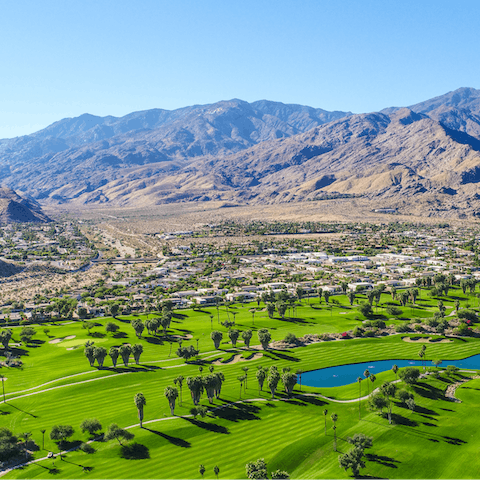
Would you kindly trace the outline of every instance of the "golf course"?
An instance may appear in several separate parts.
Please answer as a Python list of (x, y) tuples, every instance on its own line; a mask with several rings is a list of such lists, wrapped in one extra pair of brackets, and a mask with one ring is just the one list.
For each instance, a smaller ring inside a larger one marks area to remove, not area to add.
[[(445, 308), (444, 319), (452, 322), (462, 310), (478, 313), (478, 297), (453, 286), (447, 296), (429, 297), (424, 289), (415, 301), (403, 306), (385, 291), (367, 317), (344, 295), (336, 295), (328, 302), (314, 298), (303, 298), (281, 315), (269, 313), (263, 302), (171, 309), (169, 326), (148, 331), (148, 321), (161, 317), (163, 311), (80, 320), (66, 319), (29, 324), (36, 332), (27, 338), (21, 333), (25, 325), (2, 325), (12, 332), (7, 347), (0, 345), (0, 360), (8, 356), (18, 359), (20, 364), (0, 367), (3, 388), (0, 409), (1, 426), (26, 443), (25, 461), (13, 465), (3, 462), (3, 478), (247, 478), (246, 464), (264, 458), (268, 472), (285, 471), (292, 478), (352, 478), (352, 470), (339, 467), (339, 457), (352, 449), (348, 439), (359, 433), (372, 438), (372, 445), (364, 450), (359, 475), (365, 478), (479, 478), (480, 468), (474, 459), (480, 446), (476, 433), (480, 428), (480, 379), (476, 370), (444, 369), (441, 362), (464, 359), (480, 353), (480, 339), (473, 329), (465, 335), (435, 332), (425, 326), (435, 317), (440, 300)], [(388, 369), (337, 387), (303, 385), (302, 373), (329, 367), (393, 359), (415, 360), (421, 377), (411, 382), (403, 380), (402, 370)], [(217, 375), (224, 377), (219, 394), (207, 396), (208, 388), (202, 388), (196, 403), (187, 380)], [(88, 349), (122, 349), (126, 344), (141, 354), (135, 359), (133, 353), (125, 360), (120, 353), (114, 364), (112, 357), (88, 358)], [(397, 391), (386, 397), (387, 407), (374, 409), (368, 397), (374, 389), (379, 393), (386, 381)], [(97, 419), (101, 426), (94, 432), (82, 431), (81, 424), (87, 419)], [(62, 438), (51, 434), (54, 426), (72, 426), (74, 431)], [(273, 366), (280, 376), (273, 394), (269, 385)], [(177, 390), (173, 410), (165, 393), (168, 386)], [(282, 380), (288, 372), (297, 379), (290, 392)], [(127, 435), (105, 435), (112, 423)], [(269, 346), (262, 345), (259, 331), (270, 333)], [(267, 375), (261, 389), (257, 373), (262, 366)], [(182, 358), (176, 352), (191, 347), (195, 354)], [(217, 349), (213, 343), (212, 332), (223, 333)], [(253, 333), (247, 347), (241, 334), (249, 329)], [(400, 394), (404, 390), (414, 402), (409, 406)], [(228, 333), (238, 329), (238, 338), (233, 342)], [(398, 332), (402, 325), (416, 325), (408, 331)], [(366, 295), (357, 294), (357, 302), (367, 302)], [(375, 327), (374, 322), (385, 322), (385, 328)], [(139, 392), (144, 401), (138, 406)], [(282, 342), (288, 336), (295, 341)]]

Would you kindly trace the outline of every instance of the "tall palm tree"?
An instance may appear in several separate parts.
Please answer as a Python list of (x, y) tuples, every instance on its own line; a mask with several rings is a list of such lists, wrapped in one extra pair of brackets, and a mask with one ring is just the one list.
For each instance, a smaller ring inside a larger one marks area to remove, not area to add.
[(146, 400), (143, 394), (141, 393), (137, 393), (134, 398), (134, 402), (138, 410), (138, 415), (140, 422), (140, 427), (143, 428), (142, 425), (143, 418), (144, 416), (143, 409), (146, 404)]
[(324, 412), (325, 426), (325, 434), (326, 436), (327, 422), (327, 418), (328, 410), (326, 409), (324, 409), (323, 414)]
[(249, 367), (245, 366), (243, 367), (242, 368), (242, 369), (245, 373), (245, 386), (244, 391), (246, 391), (247, 385), (248, 377), (248, 373)]
[[(372, 388), (373, 386), (373, 385), (376, 380), (376, 376), (373, 374), (371, 374), (369, 378), (372, 383)], [(373, 392), (373, 387), (372, 389), (372, 394)]]
[(362, 378), (358, 376), (357, 381), (359, 385), (359, 421), (361, 418), (361, 386)]
[[(370, 373), (368, 369), (367, 368), (364, 372), (364, 377), (368, 380), (369, 376), (370, 378)], [(367, 395), (369, 395), (369, 385), (367, 381)]]
[(395, 384), (388, 382), (383, 383), (380, 388), (382, 392), (387, 399), (388, 403), (388, 419), (390, 425), (391, 423), (391, 397), (395, 397), (396, 388)]
[(336, 453), (337, 449), (336, 432), (336, 422), (338, 418), (337, 414), (335, 413), (334, 412), (331, 416), (331, 420), (333, 421), (333, 428), (332, 426), (334, 433), (334, 450)]
[(243, 384), (246, 378), (246, 377), (247, 376), (243, 375), (238, 377), (237, 378), (240, 383), (240, 400), (241, 398), (241, 393)]
[(184, 377), (181, 375), (174, 379), (174, 384), (176, 385), (178, 384), (180, 391), (180, 405), (182, 405), (182, 388)]
[(304, 374), (303, 370), (299, 369), (297, 369), (296, 372), (297, 375), (299, 380), (299, 388), (300, 392), (302, 391), (301, 388), (301, 379), (303, 372)]
[(6, 403), (5, 396), (5, 392), (4, 383), (5, 377), (4, 375), (0, 375), (0, 377), (2, 381), (3, 400), (3, 403)]
[(164, 389), (164, 393), (169, 403), (169, 404), (171, 411), (172, 416), (174, 415), (175, 403), (176, 400), (178, 396), (178, 389), (174, 387), (168, 386)]
[(397, 379), (397, 373), (399, 369), (399, 368), (395, 363), (392, 368), (392, 370), (394, 373), (396, 377), (396, 381)]

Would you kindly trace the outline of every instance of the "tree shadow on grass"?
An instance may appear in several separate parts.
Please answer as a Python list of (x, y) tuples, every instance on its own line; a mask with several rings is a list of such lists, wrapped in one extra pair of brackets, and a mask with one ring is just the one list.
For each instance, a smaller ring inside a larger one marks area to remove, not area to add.
[(58, 442), (58, 446), (60, 450), (69, 450), (77, 448), (79, 448), (82, 443), (82, 441), (78, 440), (69, 441), (67, 440), (63, 440)]
[(12, 407), (24, 413), (33, 417), (34, 418), (38, 418), (37, 416), (20, 408), (16, 406), (11, 403), (7, 402), (4, 403), (8, 404), (11, 408)]
[(354, 478), (359, 479), (372, 479), (385, 480), (389, 480), (385, 477), (381, 477), (369, 475), (362, 475), (360, 474)]
[(454, 445), (459, 445), (466, 444), (467, 442), (458, 438), (446, 436), (443, 436), (443, 439), (448, 443)]
[(129, 336), (124, 332), (118, 332), (113, 335), (113, 338), (117, 339), (122, 338), (126, 338)]
[(49, 471), (49, 473), (53, 475), (57, 475), (61, 473), (61, 470), (56, 467), (50, 468), (47, 467), (47, 468)]
[(392, 422), (397, 425), (402, 425), (411, 427), (415, 427), (418, 426), (418, 422), (415, 421), (405, 417), (396, 413), (392, 413), (391, 416)]
[(144, 337), (147, 342), (151, 344), (159, 345), (163, 345), (164, 344), (164, 340), (160, 338), (156, 337), (148, 336), (150, 337)]
[(254, 405), (240, 404), (235, 405), (231, 405), (217, 409), (213, 412), (218, 418), (225, 419), (231, 421), (236, 422), (244, 420), (260, 420), (260, 417), (257, 416), (261, 409)]
[(293, 317), (284, 317), (283, 319), (279, 317), (277, 317), (274, 319), (281, 321), (290, 323), (305, 324), (309, 325), (313, 325), (315, 323), (307, 321), (301, 318)]
[(297, 398), (304, 402), (314, 405), (319, 406), (323, 406), (329, 403), (317, 397), (303, 395), (301, 394), (296, 396), (298, 397)]
[(190, 448), (191, 446), (190, 442), (180, 438), (174, 437), (171, 436), (156, 430), (151, 429), (144, 427), (144, 429), (148, 431), (164, 438), (173, 445), (184, 448)]
[(103, 338), (107, 335), (105, 333), (101, 332), (92, 332), (88, 335), (91, 337), (96, 338)]
[(172, 313), (172, 317), (174, 318), (184, 320), (182, 319), (188, 318), (188, 315), (184, 314), (176, 313)]
[(417, 394), (423, 397), (428, 398), (435, 400), (444, 399), (444, 392), (440, 389), (427, 384), (422, 384), (418, 384), (413, 386), (413, 388)]
[(211, 432), (225, 434), (229, 434), (230, 432), (226, 427), (212, 423), (208, 423), (203, 421), (190, 418), (182, 417), (180, 417), (187, 421), (193, 424), (194, 425)]
[(97, 369), (102, 370), (110, 370), (116, 373), (137, 372), (148, 372), (157, 370), (161, 370), (162, 368), (158, 366), (154, 366), (139, 364), (141, 365), (132, 364), (132, 366), (124, 367), (126, 366), (108, 367), (97, 367)]
[(277, 359), (287, 360), (295, 362), (299, 362), (301, 360), (297, 358), (286, 354), (284, 353), (280, 353), (279, 351), (275, 351), (270, 349), (269, 348), (268, 353), (271, 354), (267, 356), (272, 356), (278, 357)]
[(369, 453), (366, 454), (366, 459), (373, 462), (378, 463), (384, 466), (391, 468), (398, 468), (398, 466), (394, 464), (396, 463), (401, 463), (400, 461), (396, 460), (391, 457), (378, 455)]
[(145, 445), (137, 443), (134, 443), (126, 445), (122, 445), (121, 450), (121, 457), (125, 459), (137, 460), (140, 459), (146, 459), (150, 458), (149, 449)]
[(28, 356), (29, 354), (28, 350), (22, 349), (23, 348), (13, 347), (14, 348), (9, 347), (9, 351), (11, 352), (13, 356)]

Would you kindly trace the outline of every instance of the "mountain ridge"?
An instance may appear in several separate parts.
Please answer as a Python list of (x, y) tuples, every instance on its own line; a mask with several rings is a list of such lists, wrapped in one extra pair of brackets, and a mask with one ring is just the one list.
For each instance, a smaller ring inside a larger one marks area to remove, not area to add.
[(272, 203), (311, 200), (318, 194), (365, 195), (397, 202), (410, 198), (437, 197), (452, 208), (456, 206), (473, 215), (478, 207), (476, 185), (480, 178), (480, 89), (462, 88), (406, 108), (394, 107), (371, 113), (331, 112), (306, 106), (261, 100), (250, 103), (235, 99), (169, 111), (158, 109), (134, 112), (123, 117), (96, 117), (88, 114), (57, 122), (29, 136), (0, 142), (0, 180), (25, 192), (45, 203), (71, 203), (79, 205), (102, 203), (125, 205), (216, 200), (256, 203)]

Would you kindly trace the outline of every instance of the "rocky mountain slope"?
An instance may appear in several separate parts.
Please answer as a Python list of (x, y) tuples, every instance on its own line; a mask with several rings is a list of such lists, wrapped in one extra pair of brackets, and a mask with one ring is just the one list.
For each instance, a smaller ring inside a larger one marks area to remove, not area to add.
[(146, 204), (185, 201), (223, 200), (228, 202), (269, 203), (296, 201), (339, 195), (360, 196), (379, 199), (391, 206), (409, 202), (439, 202), (451, 209), (460, 209), (468, 214), (475, 214), (480, 208), (477, 184), (480, 180), (480, 90), (463, 88), (407, 108), (390, 108), (377, 113), (355, 115), (265, 101), (250, 103), (235, 100), (171, 111), (155, 110), (134, 113), (121, 118), (84, 116), (58, 122), (43, 130), (27, 137), (0, 141), (0, 179), (44, 202), (66, 202), (78, 204), (109, 203), (116, 205)]
[(43, 213), (39, 203), (31, 199), (23, 198), (14, 191), (5, 187), (0, 187), (0, 223), (25, 222), (47, 222), (51, 220)]
[(222, 156), (240, 151), (267, 140), (292, 136), (318, 125), (350, 114), (345, 112), (331, 112), (298, 105), (289, 105), (261, 100), (250, 104), (240, 100), (231, 100), (209, 105), (197, 106), (171, 111), (157, 109), (133, 113), (121, 118), (86, 115), (76, 118), (59, 121), (41, 131), (28, 136), (0, 141), (0, 179), (3, 183), (28, 192), (37, 199), (69, 200), (87, 192), (95, 190), (110, 181), (122, 177), (120, 170), (133, 168), (147, 164), (155, 164), (155, 171), (177, 171), (192, 159), (208, 154)]

